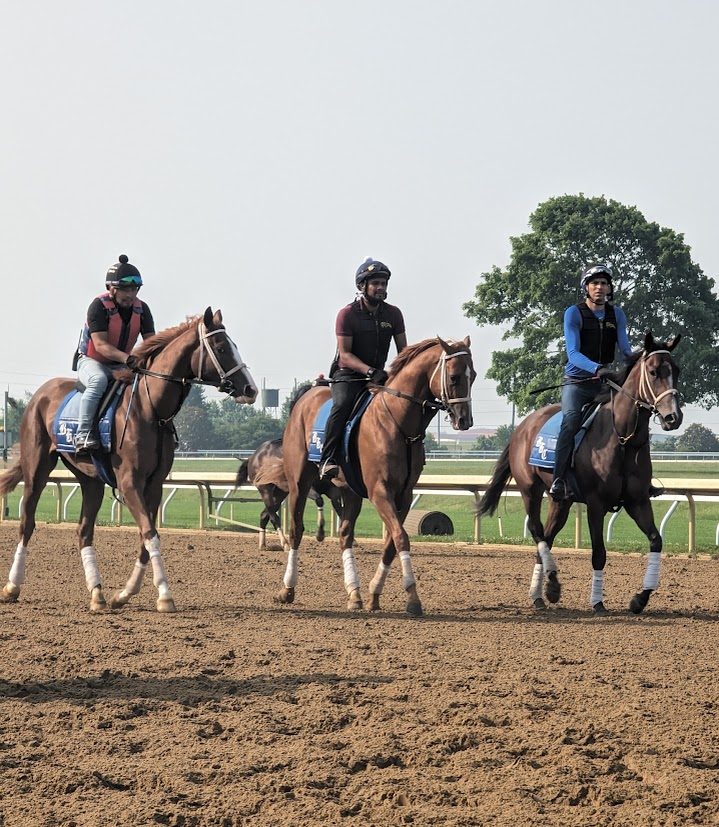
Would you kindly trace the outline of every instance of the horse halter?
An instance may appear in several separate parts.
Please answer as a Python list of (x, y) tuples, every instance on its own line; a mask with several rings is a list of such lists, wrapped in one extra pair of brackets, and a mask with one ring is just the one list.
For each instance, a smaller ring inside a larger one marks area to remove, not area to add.
[(434, 378), (438, 371), (440, 371), (440, 395), (439, 400), (441, 404), (441, 409), (449, 412), (451, 405), (458, 403), (471, 402), (471, 396), (451, 398), (449, 397), (447, 375), (447, 363), (450, 359), (464, 355), (470, 356), (469, 351), (465, 350), (460, 351), (450, 354), (443, 350), (437, 365), (430, 378), (430, 388)]
[[(208, 343), (209, 338), (215, 335), (226, 332), (222, 327), (212, 331), (208, 331), (203, 321), (197, 325), (200, 344), (200, 352), (197, 379), (192, 381), (198, 384), (206, 384), (215, 386), (222, 392), (229, 394), (241, 392), (235, 386), (230, 377), (237, 372), (248, 367), (244, 362), (237, 365), (227, 372), (223, 369), (216, 355)], [(204, 357), (206, 353), (212, 363), (219, 377), (219, 383), (202, 380)]]

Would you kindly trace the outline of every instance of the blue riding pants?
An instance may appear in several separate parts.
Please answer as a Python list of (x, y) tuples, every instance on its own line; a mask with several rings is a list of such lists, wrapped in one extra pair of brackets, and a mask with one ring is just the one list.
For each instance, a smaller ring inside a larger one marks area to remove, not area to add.
[(118, 367), (116, 363), (104, 364), (90, 357), (80, 355), (78, 362), (78, 378), (86, 388), (82, 395), (79, 412), (78, 433), (84, 434), (91, 431), (99, 404), (112, 376), (112, 371)]
[(597, 380), (580, 381), (580, 383), (566, 375), (563, 380), (566, 384), (562, 387), (562, 409), (563, 419), (557, 442), (555, 457), (554, 479), (560, 478), (564, 479), (572, 454), (574, 439), (580, 428), (581, 424), (583, 406), (593, 402), (602, 387), (602, 383)]

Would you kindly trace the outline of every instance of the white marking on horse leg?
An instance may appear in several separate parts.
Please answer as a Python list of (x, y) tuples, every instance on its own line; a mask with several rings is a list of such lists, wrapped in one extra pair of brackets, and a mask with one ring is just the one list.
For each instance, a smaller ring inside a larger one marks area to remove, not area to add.
[(390, 566), (380, 561), (376, 572), (369, 586), (370, 594), (374, 594), (378, 595), (382, 594), (387, 576), (390, 570)]
[(550, 573), (558, 571), (557, 565), (546, 541), (540, 541), (538, 544), (538, 552), (542, 561), (545, 576), (548, 576)]
[(343, 551), (342, 556), (344, 575), (344, 583), (348, 594), (355, 590), (359, 590), (360, 586), (359, 578), (356, 566), (352, 548), (348, 548)]
[(543, 567), (542, 563), (535, 563), (532, 577), (529, 592), (529, 597), (533, 602), (538, 599), (542, 599), (543, 573)]
[(399, 556), (402, 570), (402, 583), (405, 590), (408, 590), (415, 585), (415, 579), (412, 568), (410, 556), (410, 552), (401, 552)]
[(590, 606), (593, 607), (599, 603), (603, 603), (604, 595), (604, 570), (594, 570), (593, 572), (590, 599)]
[(81, 557), (85, 574), (86, 585), (90, 593), (96, 587), (101, 585), (101, 579), (95, 556), (95, 550), (93, 546), (88, 546), (81, 549)]
[(152, 538), (144, 541), (145, 547), (149, 553), (153, 571), (153, 582), (158, 591), (159, 601), (167, 600), (171, 602), (172, 598), (160, 552), (160, 541), (159, 537), (156, 533)]
[(147, 564), (144, 564), (137, 560), (132, 573), (123, 590), (117, 594), (117, 600), (123, 604), (127, 603), (132, 596), (138, 594), (141, 588), (147, 567)]
[(287, 565), (283, 581), (285, 588), (295, 588), (298, 581), (298, 550), (290, 549), (288, 555)]
[(647, 589), (653, 591), (657, 589), (659, 585), (661, 558), (661, 552), (649, 552), (647, 566), (643, 583), (643, 589)]
[(26, 571), (28, 548), (19, 543), (16, 549), (13, 562), (9, 573), (8, 580), (13, 586), (18, 587), (24, 585), (26, 578)]

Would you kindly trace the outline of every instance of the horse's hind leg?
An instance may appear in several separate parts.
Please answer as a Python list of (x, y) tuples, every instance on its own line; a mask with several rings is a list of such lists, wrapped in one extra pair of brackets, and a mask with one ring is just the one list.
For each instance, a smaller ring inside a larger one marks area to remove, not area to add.
[(35, 516), (40, 497), (57, 462), (57, 453), (48, 451), (48, 446), (40, 440), (41, 444), (24, 449), (21, 462), (24, 482), (23, 503), (19, 531), (19, 540), (6, 584), (0, 594), (0, 602), (17, 602), (21, 588), (25, 584), (29, 541), (35, 529)]
[(549, 512), (546, 529), (541, 522), (541, 510), (544, 488), (542, 484), (535, 483), (527, 492), (521, 492), (528, 517), (528, 528), (537, 545), (534, 568), (529, 591), (529, 597), (536, 609), (546, 609), (546, 604), (543, 598), (543, 588), (549, 603), (557, 603), (561, 597), (561, 584), (558, 577), (558, 567), (551, 551), (553, 540), (566, 522), (571, 502), (556, 503), (550, 500)]
[(631, 599), (629, 607), (632, 614), (640, 614), (647, 606), (651, 595), (659, 586), (660, 569), (661, 565), (662, 539), (655, 523), (651, 501), (648, 499), (637, 504), (625, 503), (625, 508), (628, 513), (647, 537), (650, 544), (650, 548), (641, 592), (636, 593)]
[(94, 534), (96, 518), (101, 506), (104, 494), (104, 485), (100, 480), (82, 475), (79, 479), (82, 493), (82, 506), (80, 520), (78, 526), (79, 547), (85, 575), (86, 585), (91, 596), (89, 610), (94, 613), (108, 608), (103, 592), (100, 573), (96, 561), (94, 542)]
[(359, 574), (356, 567), (353, 548), (354, 542), (354, 527), (362, 507), (362, 499), (348, 489), (345, 489), (342, 496), (341, 521), (339, 533), (339, 540), (342, 553), (344, 583), (348, 596), (347, 608), (352, 611), (363, 609), (363, 603), (361, 595)]

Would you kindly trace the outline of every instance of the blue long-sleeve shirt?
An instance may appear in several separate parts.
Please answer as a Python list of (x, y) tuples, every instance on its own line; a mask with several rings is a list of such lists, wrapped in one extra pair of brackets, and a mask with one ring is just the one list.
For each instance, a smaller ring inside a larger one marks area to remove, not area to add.
[[(564, 332), (567, 355), (567, 363), (565, 367), (565, 375), (574, 378), (587, 378), (594, 375), (601, 364), (593, 361), (580, 352), (580, 333), (582, 326), (582, 316), (577, 306), (573, 305), (566, 310), (564, 317)], [(617, 344), (621, 355), (626, 361), (632, 353), (626, 330), (626, 318), (624, 313), (619, 307), (613, 306), (617, 325)], [(592, 311), (600, 322), (604, 320), (605, 312), (603, 308), (602, 310)]]

